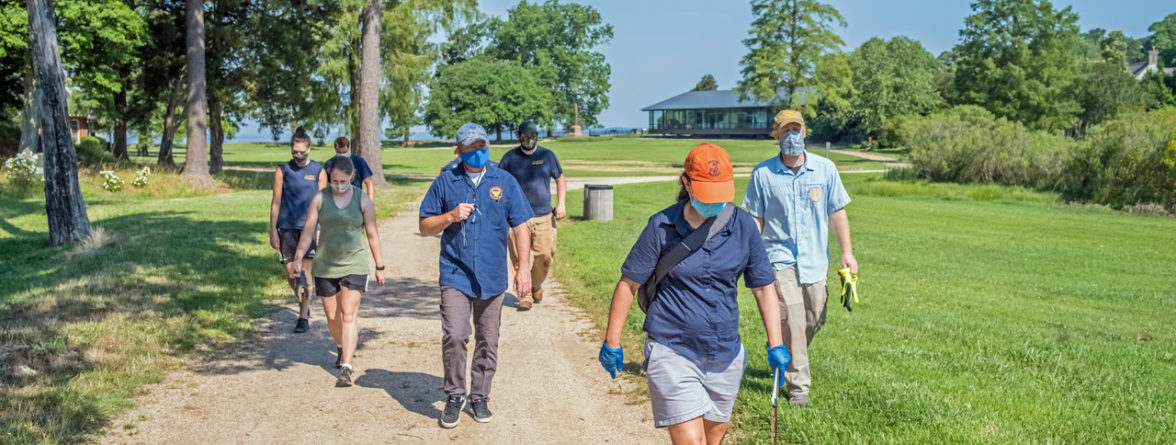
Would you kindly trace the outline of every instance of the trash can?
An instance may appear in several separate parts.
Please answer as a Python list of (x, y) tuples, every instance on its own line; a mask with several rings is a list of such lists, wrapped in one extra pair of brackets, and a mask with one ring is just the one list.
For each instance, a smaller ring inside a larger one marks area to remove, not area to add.
[(584, 190), (584, 216), (587, 220), (602, 221), (612, 221), (613, 188), (611, 185), (591, 184), (586, 184)]

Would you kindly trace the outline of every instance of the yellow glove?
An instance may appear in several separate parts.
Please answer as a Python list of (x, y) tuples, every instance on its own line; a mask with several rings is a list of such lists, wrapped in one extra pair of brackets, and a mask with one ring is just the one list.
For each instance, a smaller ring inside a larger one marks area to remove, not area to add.
[(840, 294), (840, 299), (842, 304), (848, 311), (852, 311), (850, 299), (855, 303), (859, 302), (857, 290), (857, 286), (858, 274), (852, 274), (849, 268), (844, 268), (837, 271), (841, 281), (842, 288)]

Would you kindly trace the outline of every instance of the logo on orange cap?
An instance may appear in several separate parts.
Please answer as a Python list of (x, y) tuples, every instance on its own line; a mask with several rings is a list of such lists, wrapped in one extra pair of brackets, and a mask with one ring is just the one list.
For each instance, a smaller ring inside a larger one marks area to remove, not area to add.
[(704, 143), (691, 150), (685, 161), (686, 176), (691, 180), (691, 187), (695, 197), (701, 202), (710, 203), (731, 202), (734, 198), (734, 181), (733, 168), (728, 153), (722, 148), (714, 144)]

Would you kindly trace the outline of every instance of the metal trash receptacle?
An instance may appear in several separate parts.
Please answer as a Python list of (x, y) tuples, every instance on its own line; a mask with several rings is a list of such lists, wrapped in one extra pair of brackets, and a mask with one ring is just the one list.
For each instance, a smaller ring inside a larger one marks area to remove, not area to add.
[(601, 221), (611, 221), (613, 218), (613, 188), (611, 185), (593, 184), (586, 184), (584, 190), (584, 216), (586, 220)]

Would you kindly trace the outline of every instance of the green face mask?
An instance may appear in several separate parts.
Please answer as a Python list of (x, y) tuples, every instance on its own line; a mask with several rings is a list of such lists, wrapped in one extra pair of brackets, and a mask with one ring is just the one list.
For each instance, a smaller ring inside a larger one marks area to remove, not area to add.
[(526, 151), (531, 151), (535, 149), (537, 145), (537, 134), (519, 134), (519, 141), (522, 148)]

